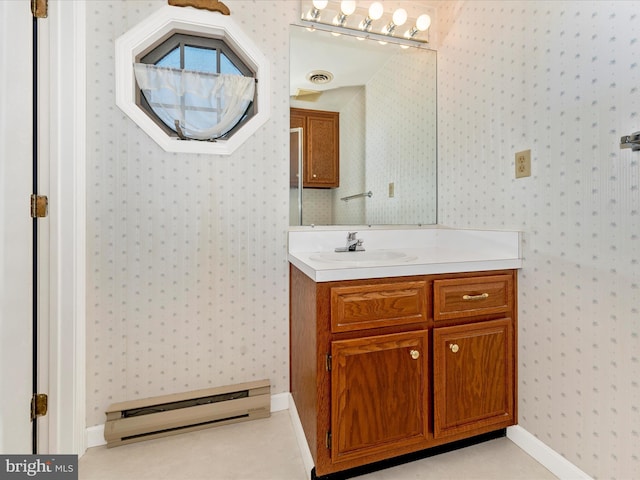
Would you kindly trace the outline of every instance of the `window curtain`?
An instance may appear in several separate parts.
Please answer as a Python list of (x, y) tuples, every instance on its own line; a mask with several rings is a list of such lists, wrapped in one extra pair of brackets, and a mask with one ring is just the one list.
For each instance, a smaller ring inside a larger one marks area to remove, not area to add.
[(241, 119), (254, 98), (255, 86), (255, 78), (238, 75), (206, 73), (155, 66), (157, 65), (135, 63), (134, 68), (137, 83), (152, 109), (165, 124), (174, 131), (178, 131), (176, 121), (180, 124), (179, 132), (185, 137), (200, 140), (213, 140), (222, 136), (234, 127)]

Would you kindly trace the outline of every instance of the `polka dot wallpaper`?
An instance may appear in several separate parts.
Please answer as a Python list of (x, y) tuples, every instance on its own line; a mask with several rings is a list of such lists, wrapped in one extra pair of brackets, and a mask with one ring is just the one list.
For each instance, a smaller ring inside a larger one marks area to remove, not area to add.
[(286, 259), (286, 235), (288, 227), (288, 125), (288, 25), (296, 19), (295, 2), (259, 1), (229, 1), (233, 19), (269, 58), (271, 73), (271, 116), (265, 125), (231, 156), (167, 154), (114, 105), (114, 40), (149, 14), (166, 5), (166, 1), (87, 1), (88, 73), (87, 178), (88, 231), (87, 426), (105, 423), (104, 409), (113, 402), (268, 378), (272, 381), (272, 393), (288, 392), (288, 265)]
[[(516, 229), (524, 231), (524, 267), (519, 274), (519, 419), (521, 426), (595, 478), (640, 479), (640, 240), (640, 153), (619, 149), (619, 137), (640, 130), (640, 1), (479, 1), (440, 2), (431, 36), (438, 50), (438, 221), (453, 227)], [(114, 40), (166, 1), (109, 0), (88, 2), (87, 177), (88, 231), (87, 426), (104, 423), (104, 410), (112, 402), (270, 377), (273, 393), (288, 391), (288, 276), (285, 240), (289, 222), (288, 81), (288, 25), (297, 18), (297, 1), (228, 1), (234, 19), (270, 59), (272, 115), (267, 123), (230, 157), (165, 153), (114, 105)], [(532, 150), (532, 177), (514, 179), (514, 152)]]
[(350, 100), (340, 110), (340, 184), (338, 188), (332, 190), (332, 204), (334, 223), (344, 225), (361, 225), (366, 223), (365, 212), (369, 198), (357, 198), (347, 201), (340, 200), (341, 198), (368, 191), (365, 181), (366, 163), (366, 122), (365, 111), (366, 96), (364, 87), (359, 87)]
[[(439, 179), (439, 221), (449, 226), (522, 230), (524, 234), (524, 267), (519, 276), (519, 424), (594, 478), (640, 479), (640, 171), (640, 152), (619, 149), (620, 136), (640, 130), (640, 1), (468, 1), (444, 2), (438, 13)], [(514, 179), (514, 153), (531, 148), (532, 177)]]
[[(411, 49), (391, 57), (385, 66), (367, 84), (367, 101), (366, 105), (367, 125), (367, 156), (366, 187), (374, 192), (374, 196), (367, 201), (367, 224), (436, 224), (436, 118), (436, 54), (426, 50)], [(389, 183), (394, 183), (394, 196), (389, 198)]]

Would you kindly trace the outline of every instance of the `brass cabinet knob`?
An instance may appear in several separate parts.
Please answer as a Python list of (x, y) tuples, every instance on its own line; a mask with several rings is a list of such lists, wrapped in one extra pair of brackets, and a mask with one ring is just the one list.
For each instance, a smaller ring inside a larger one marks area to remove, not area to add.
[(450, 350), (454, 353), (457, 353), (459, 350), (459, 346), (457, 344), (453, 343), (451, 344), (449, 344), (449, 346)]
[(410, 353), (412, 359), (417, 360), (419, 357), (420, 356), (420, 352), (417, 350), (411, 350)]

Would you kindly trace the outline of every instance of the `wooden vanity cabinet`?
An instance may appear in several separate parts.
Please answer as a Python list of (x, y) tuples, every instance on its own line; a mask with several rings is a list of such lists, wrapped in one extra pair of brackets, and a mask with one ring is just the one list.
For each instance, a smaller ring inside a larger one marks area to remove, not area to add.
[[(315, 472), (318, 477), (500, 429), (515, 423), (516, 374), (515, 369), (515, 271), (433, 275), (316, 283), (292, 265), (290, 269), (291, 391), (315, 465)], [(446, 311), (445, 315), (433, 315), (439, 309)]]
[(310, 188), (337, 188), (339, 184), (339, 113), (335, 112), (290, 108), (290, 128), (302, 128), (303, 134), (303, 186)]

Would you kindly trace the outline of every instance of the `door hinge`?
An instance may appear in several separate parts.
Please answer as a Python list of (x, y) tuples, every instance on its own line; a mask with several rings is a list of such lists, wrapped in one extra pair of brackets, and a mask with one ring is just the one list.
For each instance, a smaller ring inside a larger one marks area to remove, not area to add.
[(47, 414), (48, 406), (48, 398), (47, 394), (33, 394), (31, 402), (31, 419), (32, 421), (38, 417), (44, 416)]
[(332, 446), (332, 436), (330, 431), (327, 431), (326, 436), (326, 445), (327, 449), (331, 450)]
[(48, 14), (48, 0), (31, 0), (31, 9), (33, 17), (38, 18), (47, 18)]
[(332, 356), (329, 354), (327, 354), (326, 357), (326, 364), (325, 362), (326, 369), (327, 371), (331, 371), (332, 365)]
[(31, 194), (31, 218), (43, 218), (47, 216), (48, 212), (48, 197), (34, 194)]

